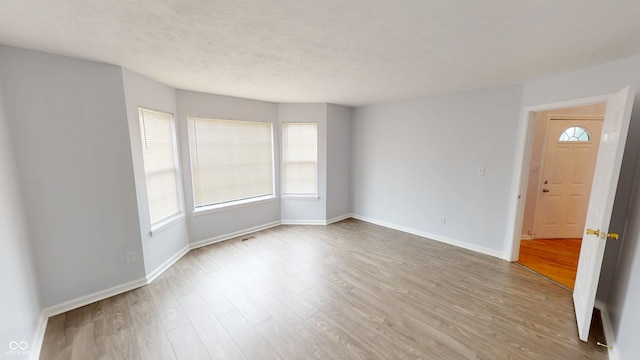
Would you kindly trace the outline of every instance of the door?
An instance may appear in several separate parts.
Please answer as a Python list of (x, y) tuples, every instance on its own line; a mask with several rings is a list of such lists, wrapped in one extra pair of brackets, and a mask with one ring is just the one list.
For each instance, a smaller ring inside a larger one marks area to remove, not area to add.
[(535, 238), (542, 239), (565, 238), (581, 238), (583, 232), (601, 132), (603, 120), (551, 119), (548, 124), (544, 154), (544, 158), (539, 187), (533, 226)]
[(601, 138), (586, 219), (586, 227), (582, 242), (573, 296), (579, 335), (581, 341), (587, 341), (604, 252), (606, 239), (609, 233), (609, 226), (629, 124), (631, 110), (635, 92), (633, 88), (627, 87), (610, 98), (607, 103)]

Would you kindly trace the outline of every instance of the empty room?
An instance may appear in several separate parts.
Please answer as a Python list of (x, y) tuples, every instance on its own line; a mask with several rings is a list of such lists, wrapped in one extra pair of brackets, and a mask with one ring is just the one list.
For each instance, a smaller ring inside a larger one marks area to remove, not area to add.
[(3, 0), (0, 4), (0, 251), (0, 359), (636, 359), (639, 353), (640, 291), (640, 113), (636, 94), (640, 81), (640, 1), (385, 1), (381, 0), (327, 1), (170, 0), (104, 1)]

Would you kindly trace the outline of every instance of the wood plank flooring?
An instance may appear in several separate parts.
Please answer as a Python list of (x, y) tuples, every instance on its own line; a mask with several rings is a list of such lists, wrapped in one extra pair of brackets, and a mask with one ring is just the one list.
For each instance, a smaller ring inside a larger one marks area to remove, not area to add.
[(607, 359), (606, 349), (596, 346), (596, 340), (605, 342), (600, 331), (592, 331), (589, 343), (579, 342), (570, 292), (518, 265), (416, 236), (350, 219), (328, 226), (281, 226), (256, 233), (250, 239), (234, 239), (191, 251), (150, 285), (50, 318), (40, 359), (446, 359)]
[(581, 244), (582, 239), (537, 239), (535, 240), (522, 240), (521, 242), (518, 262), (523, 265), (563, 285), (570, 289), (574, 288), (575, 281)]

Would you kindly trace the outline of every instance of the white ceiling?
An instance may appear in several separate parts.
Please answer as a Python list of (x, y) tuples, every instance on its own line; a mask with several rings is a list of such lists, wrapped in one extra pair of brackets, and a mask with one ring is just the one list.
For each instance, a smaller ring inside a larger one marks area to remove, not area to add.
[(177, 88), (278, 102), (325, 102), (349, 105), (362, 105), (516, 83), (640, 53), (640, 0), (250, 0), (0, 0), (0, 43), (120, 65)]

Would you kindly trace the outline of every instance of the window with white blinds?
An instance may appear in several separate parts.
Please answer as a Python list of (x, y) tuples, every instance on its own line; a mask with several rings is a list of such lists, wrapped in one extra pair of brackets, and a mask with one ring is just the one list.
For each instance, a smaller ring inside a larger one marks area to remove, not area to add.
[(310, 195), (317, 194), (317, 123), (283, 123), (283, 155), (284, 195)]
[(194, 203), (196, 208), (273, 195), (273, 160), (272, 123), (198, 118), (189, 118), (189, 131), (192, 177), (193, 181)]
[(139, 108), (139, 118), (147, 193), (151, 225), (180, 212), (178, 197), (177, 178), (176, 151), (173, 120), (171, 114)]

